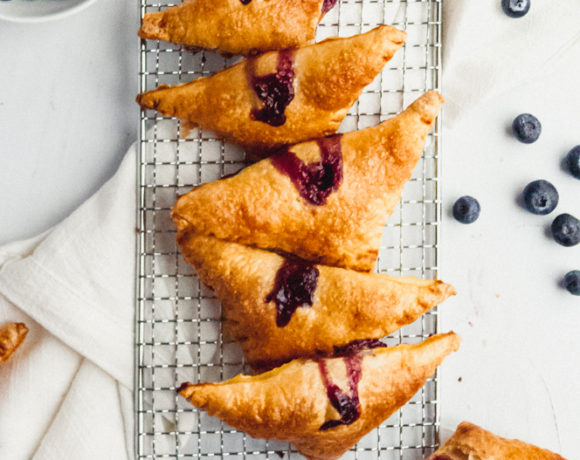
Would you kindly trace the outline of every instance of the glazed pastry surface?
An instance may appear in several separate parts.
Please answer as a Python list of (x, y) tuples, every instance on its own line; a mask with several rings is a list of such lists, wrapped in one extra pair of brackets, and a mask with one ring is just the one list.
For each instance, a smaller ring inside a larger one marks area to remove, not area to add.
[[(313, 262), (368, 272), (375, 268), (383, 226), (399, 201), (404, 184), (411, 176), (413, 170), (422, 153), (427, 135), (443, 102), (442, 96), (435, 92), (428, 92), (411, 104), (403, 113), (376, 126), (333, 138), (340, 155), (340, 165), (333, 163), (337, 170), (323, 168), (320, 142), (311, 141), (296, 145), (281, 153), (247, 167), (235, 176), (197, 187), (177, 200), (172, 213), (173, 222), (180, 232), (193, 232), (221, 239), (264, 248), (275, 248)], [(297, 160), (307, 169), (308, 177), (311, 169), (322, 171), (322, 180), (318, 181), (316, 174), (312, 173), (313, 180), (302, 188), (298, 187), (295, 180), (281, 168), (279, 163), (289, 159)], [(325, 196), (309, 195), (317, 186), (319, 191), (328, 192)], [(324, 198), (323, 203), (314, 202), (307, 197), (319, 199)]]
[(23, 342), (28, 332), (28, 329), (24, 323), (18, 323), (14, 322), (3, 325), (0, 329), (0, 364), (7, 361)]
[[(455, 293), (453, 287), (440, 281), (427, 281), (412, 277), (395, 277), (384, 274), (368, 274), (339, 268), (310, 264), (285, 258), (274, 253), (191, 233), (179, 235), (178, 242), (185, 259), (195, 267), (201, 280), (215, 291), (223, 306), (224, 332), (240, 343), (249, 364), (256, 370), (266, 370), (298, 357), (313, 357), (332, 354), (335, 349), (355, 341), (381, 338), (414, 321), (428, 310)], [(280, 274), (290, 264), (295, 267), (285, 278), (291, 282), (280, 283)]]
[[(184, 383), (179, 393), (199, 408), (254, 437), (292, 442), (307, 459), (337, 459), (366, 434), (386, 419), (412, 397), (424, 384), (447, 355), (459, 348), (460, 338), (453, 332), (434, 336), (417, 345), (402, 345), (392, 348), (380, 348), (359, 352), (351, 356), (320, 360), (295, 360), (271, 371), (257, 376), (240, 375), (226, 382), (192, 385)], [(331, 399), (331, 393), (341, 394), (346, 405), (351, 411), (337, 410)]]
[(145, 14), (139, 34), (141, 38), (167, 41), (196, 48), (208, 49), (238, 55), (245, 55), (274, 50), (293, 48), (314, 40), (316, 28), (323, 16), (324, 0), (252, 0), (246, 3), (239, 0), (189, 0), (177, 6), (171, 7), (159, 12), (150, 12)]
[(427, 459), (430, 460), (565, 460), (560, 455), (521, 441), (502, 438), (469, 422), (462, 422), (452, 437), (440, 448)]
[[(170, 87), (162, 85), (156, 89), (139, 95), (136, 101), (145, 109), (155, 109), (161, 114), (182, 119), (188, 129), (199, 125), (243, 147), (256, 157), (264, 156), (279, 147), (334, 133), (364, 88), (373, 80), (404, 42), (405, 33), (389, 26), (380, 26), (366, 33), (347, 38), (332, 38), (291, 51), (271, 52), (241, 62), (210, 77), (203, 77), (181, 85)], [(260, 111), (274, 111), (273, 116), (261, 116)]]

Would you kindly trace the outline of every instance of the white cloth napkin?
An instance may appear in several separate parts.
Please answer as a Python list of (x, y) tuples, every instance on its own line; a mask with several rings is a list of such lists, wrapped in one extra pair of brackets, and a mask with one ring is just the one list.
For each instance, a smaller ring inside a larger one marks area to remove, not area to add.
[(12, 244), (0, 249), (0, 320), (23, 321), (31, 328), (27, 340), (9, 363), (0, 368), (0, 459), (36, 458), (41, 459), (132, 459), (133, 313), (134, 308), (135, 190), (135, 148), (131, 148), (115, 176), (66, 220), (40, 238)]
[[(135, 220), (135, 148), (131, 148), (115, 176), (65, 221), (39, 237), (0, 248), (0, 321), (24, 321), (31, 328), (27, 340), (9, 363), (0, 367), (0, 456), (3, 460), (38, 459), (133, 459), (133, 411), (132, 407)], [(569, 51), (578, 47), (580, 2), (572, 0), (535, 0), (530, 15), (516, 21), (502, 14), (498, 1), (448, 0), (444, 4), (444, 90), (447, 101), (446, 122), (450, 122), (487, 99), (553, 68), (554, 62), (566, 59)]]

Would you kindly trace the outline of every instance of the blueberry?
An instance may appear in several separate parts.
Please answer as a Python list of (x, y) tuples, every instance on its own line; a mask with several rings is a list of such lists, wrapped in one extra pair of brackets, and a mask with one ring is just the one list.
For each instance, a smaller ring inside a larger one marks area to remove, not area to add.
[(580, 241), (580, 220), (566, 213), (556, 217), (551, 226), (552, 235), (555, 241), (564, 246), (569, 247), (577, 245)]
[(566, 157), (566, 162), (569, 169), (572, 175), (580, 180), (580, 145), (578, 145), (569, 152)]
[(477, 200), (470, 196), (463, 196), (456, 201), (453, 207), (453, 215), (459, 222), (467, 224), (472, 223), (478, 219), (480, 212), (480, 206)]
[(563, 286), (573, 295), (580, 296), (580, 270), (574, 270), (567, 273), (564, 278), (563, 282)]
[(553, 211), (557, 206), (559, 199), (559, 195), (555, 187), (550, 182), (543, 180), (537, 180), (528, 184), (523, 191), (523, 200), (527, 210), (534, 214), (541, 215), (546, 215)]
[(521, 142), (528, 144), (535, 142), (539, 137), (541, 133), (541, 125), (538, 119), (532, 115), (527, 113), (525, 114), (521, 114), (515, 118), (512, 124), (513, 135)]
[(522, 17), (528, 13), (531, 4), (531, 0), (502, 0), (501, 4), (502, 8), (506, 15), (513, 18), (518, 18)]

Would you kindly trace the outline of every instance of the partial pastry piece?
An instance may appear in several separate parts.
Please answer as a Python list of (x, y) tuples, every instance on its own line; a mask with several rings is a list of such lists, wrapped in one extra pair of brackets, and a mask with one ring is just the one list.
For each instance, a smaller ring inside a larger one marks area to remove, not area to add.
[(178, 44), (183, 44), (189, 47), (216, 50), (223, 53), (246, 55), (273, 50), (292, 48), (314, 41), (316, 28), (322, 18), (335, 4), (336, 0), (210, 0), (190, 0), (158, 12), (149, 12), (145, 14), (139, 34), (141, 38), (167, 41)]
[(154, 109), (163, 115), (177, 117), (190, 129), (198, 125), (243, 147), (255, 156), (262, 156), (281, 146), (334, 133), (362, 91), (376, 76), (404, 42), (405, 33), (389, 26), (380, 26), (366, 33), (347, 38), (333, 38), (294, 50), (267, 53), (241, 62), (210, 77), (197, 79), (191, 82), (171, 87), (163, 85), (156, 89), (139, 95), (137, 101), (143, 109)]
[(411, 104), (403, 113), (375, 127), (300, 144), (281, 150), (270, 157), (248, 167), (235, 176), (199, 186), (177, 200), (172, 213), (174, 223), (180, 232), (188, 231), (263, 248), (276, 248), (313, 262), (370, 272), (375, 266), (384, 224), (398, 202), (405, 182), (410, 178), (413, 170), (422, 153), (427, 135), (443, 102), (442, 96), (435, 92), (428, 92)]
[(6, 362), (19, 347), (23, 342), (28, 332), (28, 329), (24, 323), (18, 323), (14, 322), (12, 323), (8, 323), (0, 327), (0, 364)]
[(521, 441), (506, 439), (495, 435), (469, 422), (462, 422), (452, 437), (440, 448), (427, 459), (430, 460), (527, 460), (565, 460), (560, 455)]
[(340, 268), (317, 265), (295, 258), (283, 257), (274, 253), (192, 233), (181, 234), (178, 242), (185, 259), (195, 267), (201, 280), (215, 291), (223, 306), (224, 332), (240, 343), (248, 363), (257, 371), (267, 370), (298, 357), (313, 357), (328, 355), (357, 343), (378, 344), (375, 339), (381, 338), (414, 321), (431, 308), (455, 293), (453, 287), (440, 281), (427, 281), (412, 277), (394, 277), (384, 274), (368, 274)]
[(301, 454), (310, 459), (337, 459), (371, 430), (376, 427), (410, 399), (424, 384), (447, 355), (459, 348), (460, 338), (452, 332), (431, 337), (421, 344), (363, 350), (341, 357), (317, 360), (296, 360), (258, 376), (241, 375), (220, 384), (183, 384), (179, 393), (197, 407), (254, 437), (292, 442)]

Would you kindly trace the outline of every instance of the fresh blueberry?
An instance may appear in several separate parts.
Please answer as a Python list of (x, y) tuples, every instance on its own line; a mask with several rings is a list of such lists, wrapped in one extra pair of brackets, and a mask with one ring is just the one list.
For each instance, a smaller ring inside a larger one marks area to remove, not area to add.
[(467, 224), (472, 223), (478, 219), (480, 212), (480, 205), (478, 201), (474, 198), (470, 196), (463, 196), (456, 201), (453, 207), (453, 215), (459, 222)]
[(573, 295), (580, 296), (580, 270), (574, 270), (567, 273), (564, 278), (563, 282), (563, 286)]
[(532, 115), (527, 113), (525, 114), (521, 114), (514, 119), (512, 126), (514, 136), (521, 142), (528, 144), (535, 142), (539, 137), (541, 133), (541, 125), (538, 119)]
[(580, 145), (578, 145), (569, 152), (566, 157), (566, 161), (569, 169), (572, 175), (580, 180)]
[(579, 220), (571, 215), (565, 213), (556, 217), (551, 226), (552, 235), (555, 241), (564, 246), (569, 247), (577, 245), (580, 241), (580, 220)]
[(555, 187), (550, 182), (543, 180), (537, 180), (528, 184), (523, 191), (523, 200), (527, 210), (534, 214), (541, 215), (546, 215), (553, 211), (557, 206), (559, 199), (559, 195)]
[(513, 18), (518, 18), (522, 17), (528, 13), (531, 4), (531, 0), (502, 0), (501, 4), (502, 8), (506, 15)]

